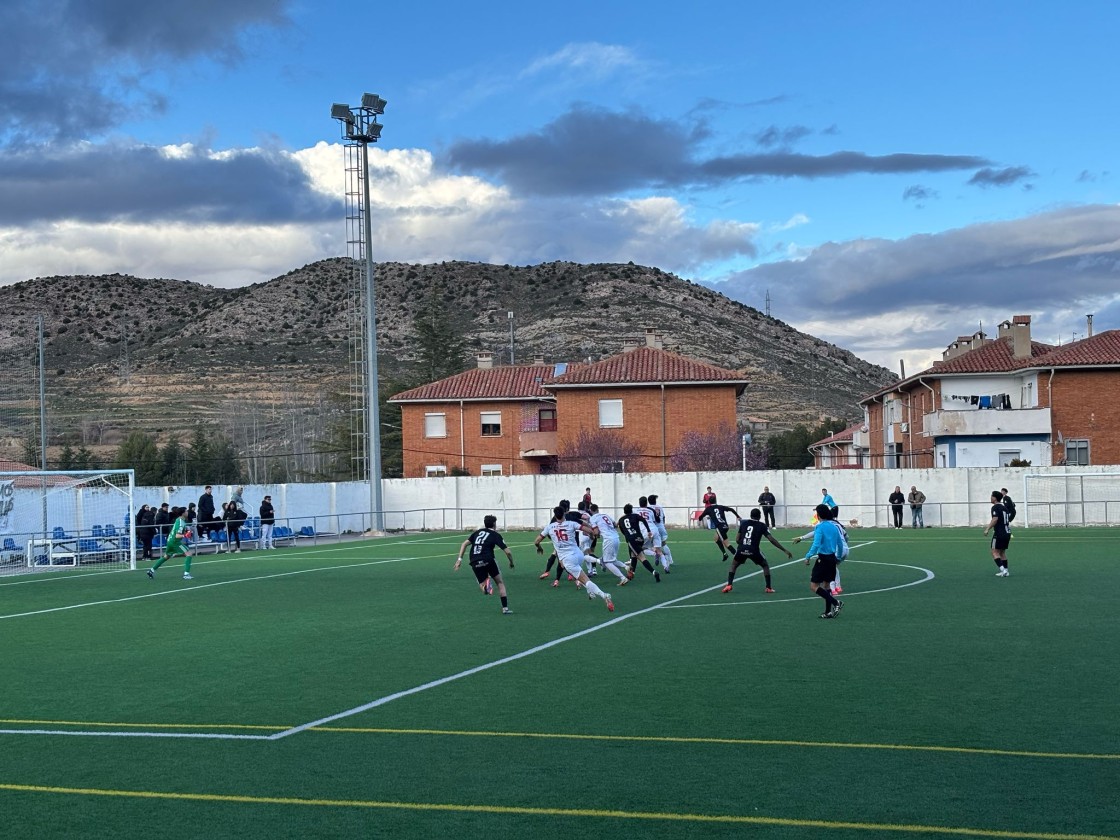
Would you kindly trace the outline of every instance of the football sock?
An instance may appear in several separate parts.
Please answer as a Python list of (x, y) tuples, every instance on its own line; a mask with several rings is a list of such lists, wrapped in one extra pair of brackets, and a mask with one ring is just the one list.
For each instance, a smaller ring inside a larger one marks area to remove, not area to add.
[(728, 573), (727, 581), (728, 585), (733, 585), (735, 574), (734, 570)]
[(769, 572), (764, 574), (765, 580), (765, 586), (767, 589), (771, 588), (771, 576)]
[(191, 567), (192, 559), (191, 555), (188, 554), (184, 556), (184, 572), (189, 574)]
[(503, 608), (507, 608), (508, 606), (508, 596), (501, 596), (500, 601), (501, 599), (501, 604)]
[(607, 598), (606, 594), (592, 581), (589, 579), (584, 585), (585, 588), (589, 595), (605, 599)]
[(648, 560), (643, 557), (641, 561), (642, 565), (649, 571), (652, 573), (654, 570), (653, 566), (649, 562)]
[(830, 609), (833, 605), (835, 600), (832, 596), (826, 584), (823, 584), (818, 587), (816, 594), (824, 599)]
[(162, 555), (155, 563), (152, 568), (154, 570), (159, 568), (165, 562), (167, 558)]
[(558, 558), (556, 554), (551, 554), (547, 560), (545, 572), (550, 572)]

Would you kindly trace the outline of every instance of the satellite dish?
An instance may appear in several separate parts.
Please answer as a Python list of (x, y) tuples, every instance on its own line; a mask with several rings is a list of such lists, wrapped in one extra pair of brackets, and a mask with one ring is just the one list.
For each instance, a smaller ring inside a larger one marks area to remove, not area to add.
[(863, 424), (860, 429), (862, 433), (865, 433), (869, 432), (869, 427), (867, 424)]

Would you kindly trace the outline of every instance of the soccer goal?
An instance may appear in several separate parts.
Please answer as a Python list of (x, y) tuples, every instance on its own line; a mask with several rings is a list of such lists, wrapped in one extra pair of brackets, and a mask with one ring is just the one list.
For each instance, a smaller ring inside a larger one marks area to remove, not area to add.
[(1029, 474), (1024, 477), (1025, 496), (1022, 506), (1026, 525), (1031, 527), (1052, 526), (1120, 525), (1120, 473), (1078, 473), (1074, 474)]
[(0, 472), (0, 575), (83, 567), (135, 569), (136, 544), (132, 510), (135, 481), (133, 470), (105, 470), (101, 471), (30, 471)]

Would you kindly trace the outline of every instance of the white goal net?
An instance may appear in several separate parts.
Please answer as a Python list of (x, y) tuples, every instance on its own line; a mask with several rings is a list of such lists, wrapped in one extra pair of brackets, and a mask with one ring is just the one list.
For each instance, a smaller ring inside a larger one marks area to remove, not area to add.
[(1120, 473), (1087, 473), (1082, 474), (1055, 474), (1045, 475), (1029, 474), (1025, 476), (1025, 496), (1020, 511), (1029, 527), (1048, 526), (1120, 525)]
[(133, 470), (105, 470), (101, 471), (30, 471), (0, 472), (0, 574), (9, 574), (90, 567), (106, 569), (135, 567), (135, 537), (132, 508), (135, 481)]

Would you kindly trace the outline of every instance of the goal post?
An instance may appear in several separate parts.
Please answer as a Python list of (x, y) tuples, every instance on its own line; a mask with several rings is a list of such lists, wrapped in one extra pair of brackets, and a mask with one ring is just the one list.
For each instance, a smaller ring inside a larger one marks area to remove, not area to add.
[(0, 575), (77, 568), (136, 569), (136, 541), (133, 507), (135, 476), (133, 470), (0, 471)]
[(1023, 514), (1027, 527), (1110, 525), (1120, 525), (1120, 473), (1067, 473), (1063, 474), (1028, 474), (1024, 476)]

